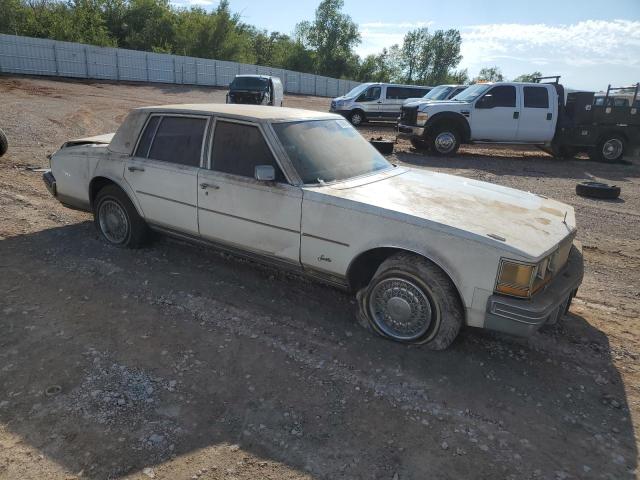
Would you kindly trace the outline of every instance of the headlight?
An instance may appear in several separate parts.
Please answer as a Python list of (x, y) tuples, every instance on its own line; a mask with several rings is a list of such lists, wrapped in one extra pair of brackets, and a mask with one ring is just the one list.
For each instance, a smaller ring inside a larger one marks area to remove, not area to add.
[(418, 125), (422, 125), (425, 124), (429, 116), (429, 114), (425, 112), (418, 112), (417, 115), (416, 120)]
[(501, 259), (495, 290), (496, 292), (517, 297), (530, 297), (532, 292), (532, 287), (537, 271), (537, 265), (522, 263)]

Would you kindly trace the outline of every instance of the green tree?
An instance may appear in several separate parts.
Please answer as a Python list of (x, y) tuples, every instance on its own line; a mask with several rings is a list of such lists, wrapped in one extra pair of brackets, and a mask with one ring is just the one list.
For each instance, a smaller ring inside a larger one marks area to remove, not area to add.
[(529, 74), (523, 74), (517, 77), (512, 81), (516, 82), (533, 82), (535, 78), (542, 77), (542, 76), (541, 72), (537, 71), (534, 72)]
[(504, 77), (499, 67), (495, 66), (491, 67), (485, 67), (481, 69), (477, 77), (475, 77), (473, 81), (476, 83), (479, 82), (499, 82), (504, 81)]
[(313, 50), (315, 54), (315, 73), (337, 77), (343, 76), (346, 72), (355, 70), (350, 62), (354, 60), (353, 48), (361, 42), (358, 27), (349, 16), (341, 12), (344, 2), (343, 0), (322, 0), (315, 12), (315, 18), (312, 22), (306, 21), (299, 23), (296, 27), (296, 35), (305, 46)]

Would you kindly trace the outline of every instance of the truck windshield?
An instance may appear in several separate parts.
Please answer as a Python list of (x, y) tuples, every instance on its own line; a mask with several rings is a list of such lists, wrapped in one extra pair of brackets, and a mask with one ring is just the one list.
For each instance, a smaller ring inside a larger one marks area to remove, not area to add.
[(254, 90), (262, 91), (267, 90), (269, 82), (268, 78), (254, 77), (235, 77), (230, 85), (230, 89), (237, 90)]
[(370, 84), (362, 84), (357, 86), (343, 96), (346, 98), (354, 98), (356, 97), (365, 90), (367, 89)]
[(294, 167), (305, 184), (313, 184), (343, 180), (393, 168), (391, 164), (345, 120), (320, 120), (282, 123), (274, 123), (273, 127), (289, 157)]
[(490, 88), (493, 86), (490, 84), (476, 84), (469, 87), (451, 99), (457, 101), (470, 102), (476, 99)]
[(441, 85), (434, 88), (426, 94), (423, 98), (430, 100), (442, 100), (446, 99), (449, 94), (453, 89), (453, 87)]

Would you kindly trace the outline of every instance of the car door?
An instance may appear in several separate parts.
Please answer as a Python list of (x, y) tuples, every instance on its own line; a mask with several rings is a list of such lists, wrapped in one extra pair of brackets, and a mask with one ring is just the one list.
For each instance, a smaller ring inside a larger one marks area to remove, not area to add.
[(172, 115), (153, 114), (148, 119), (133, 156), (126, 161), (124, 176), (134, 192), (146, 221), (151, 224), (194, 235), (198, 235), (197, 208), (197, 175), (202, 161), (204, 139), (210, 117), (194, 115)]
[(409, 98), (407, 89), (402, 87), (394, 86), (385, 86), (382, 102), (380, 105), (380, 117), (389, 120), (394, 120), (399, 117), (401, 108), (406, 98)]
[(521, 89), (522, 97), (517, 136), (517, 141), (541, 143), (550, 142), (554, 136), (556, 120), (555, 116), (557, 109), (552, 101), (548, 86), (542, 85), (538, 86), (525, 86)]
[[(198, 181), (198, 218), (200, 235), (206, 239), (245, 251), (276, 259), (299, 266), (300, 236), (300, 226), (302, 195), (301, 188), (289, 185), (265, 138), (262, 126), (255, 123), (223, 118), (217, 118), (214, 124), (208, 168), (200, 170)], [(253, 177), (257, 165), (272, 165), (276, 173), (275, 181), (258, 181)]]
[(471, 133), (472, 140), (481, 141), (512, 142), (516, 140), (519, 117), (517, 102), (516, 86), (511, 85), (495, 85), (477, 100), (470, 115)]
[(380, 106), (382, 102), (381, 98), (382, 94), (382, 86), (378, 85), (374, 85), (365, 90), (356, 100), (356, 105), (354, 106), (361, 108), (365, 113), (366, 117), (374, 119), (379, 118), (380, 114)]

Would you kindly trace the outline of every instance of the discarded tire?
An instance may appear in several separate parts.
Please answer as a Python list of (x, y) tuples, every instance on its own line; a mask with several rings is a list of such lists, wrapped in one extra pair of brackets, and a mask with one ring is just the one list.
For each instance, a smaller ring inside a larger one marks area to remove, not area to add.
[(8, 148), (8, 140), (4, 132), (0, 129), (0, 157), (1, 157), (7, 152)]
[(388, 155), (393, 153), (394, 145), (394, 141), (384, 140), (376, 140), (372, 139), (370, 142), (380, 153), (384, 155)]
[(585, 197), (608, 199), (614, 199), (618, 198), (621, 192), (620, 187), (599, 182), (587, 181), (576, 184), (576, 194)]

